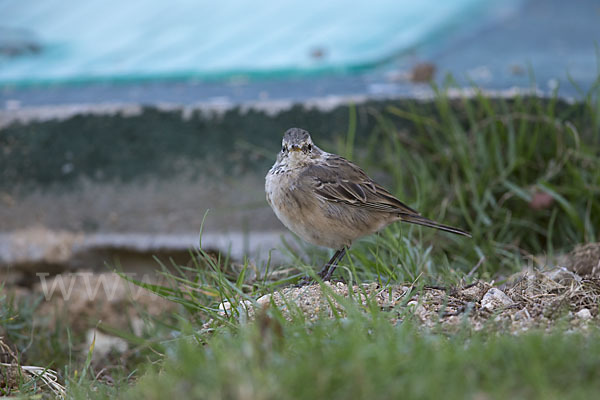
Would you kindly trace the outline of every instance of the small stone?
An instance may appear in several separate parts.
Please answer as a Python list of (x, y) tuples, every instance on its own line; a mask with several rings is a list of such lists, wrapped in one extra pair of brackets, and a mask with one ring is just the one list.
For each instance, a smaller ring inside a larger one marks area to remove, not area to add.
[[(219, 314), (223, 316), (228, 315), (232, 314), (231, 313), (232, 306), (230, 302), (226, 301), (223, 301), (219, 306)], [(253, 305), (251, 301), (247, 300), (244, 300), (240, 302), (239, 303), (238, 311), (251, 313), (253, 310)]]
[(575, 314), (577, 317), (583, 320), (588, 320), (592, 318), (592, 315), (589, 309), (585, 308), (583, 308)]
[(517, 321), (522, 320), (527, 320), (531, 319), (531, 316), (526, 307), (516, 312), (513, 316), (513, 320)]
[(230, 310), (231, 308), (231, 303), (227, 301), (225, 301), (219, 305), (219, 312), (220, 314), (224, 314), (225, 312)]
[(256, 300), (257, 304), (261, 306), (264, 306), (270, 303), (272, 296), (271, 294), (267, 294), (262, 296)]
[(459, 294), (463, 297), (469, 301), (476, 301), (476, 302), (480, 301), (486, 292), (489, 287), (490, 286), (478, 281), (477, 283), (467, 288), (460, 289)]
[(483, 297), (481, 301), (481, 307), (489, 311), (492, 311), (512, 305), (513, 301), (505, 293), (500, 290), (496, 288), (491, 288)]

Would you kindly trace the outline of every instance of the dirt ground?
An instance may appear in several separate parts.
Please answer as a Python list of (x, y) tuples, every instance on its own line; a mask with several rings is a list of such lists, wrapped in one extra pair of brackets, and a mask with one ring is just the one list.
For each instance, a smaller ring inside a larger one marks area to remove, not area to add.
[[(323, 292), (343, 297), (358, 296), (365, 305), (374, 302), (383, 310), (392, 311), (407, 307), (413, 310), (413, 315), (425, 325), (458, 323), (466, 318), (477, 328), (489, 320), (504, 321), (514, 330), (535, 326), (550, 326), (558, 319), (570, 318), (576, 323), (597, 318), (600, 298), (600, 242), (577, 246), (572, 252), (562, 258), (560, 265), (549, 269), (542, 266), (525, 269), (509, 278), (500, 285), (490, 282), (479, 281), (457, 287), (420, 287), (410, 284), (381, 287), (373, 282), (350, 288), (344, 282), (327, 282), (323, 288), (316, 284), (299, 287), (286, 287), (257, 299), (255, 303), (247, 302), (248, 308), (270, 304), (272, 298), (275, 305), (285, 310), (291, 303), (310, 318), (334, 314)], [(124, 280), (115, 273), (78, 272), (50, 277), (39, 282), (30, 289), (16, 289), (18, 296), (28, 297), (45, 296), (36, 313), (39, 323), (52, 324), (56, 317), (64, 317), (74, 331), (82, 331), (96, 326), (99, 321), (120, 329), (132, 329), (132, 320), (134, 332), (142, 325), (141, 315), (158, 315), (172, 311), (176, 306), (171, 302)], [(232, 307), (226, 303), (220, 305), (224, 313)], [(336, 308), (343, 309), (338, 303)]]
[[(407, 315), (402, 310), (408, 308), (414, 320), (428, 328), (439, 324), (446, 329), (468, 323), (477, 331), (490, 323), (512, 332), (538, 328), (550, 328), (560, 321), (570, 324), (573, 328), (586, 327), (588, 323), (598, 319), (600, 299), (600, 243), (592, 243), (578, 247), (561, 259), (561, 265), (551, 268), (528, 268), (510, 277), (502, 285), (481, 281), (456, 287), (418, 287), (414, 285), (380, 286), (376, 283), (369, 283), (351, 287), (342, 282), (326, 282), (322, 288), (316, 284), (300, 287), (288, 287), (256, 299), (256, 304), (246, 301), (242, 306), (241, 315), (245, 310), (252, 318), (256, 307), (268, 307), (273, 304), (285, 312), (301, 311), (309, 320), (344, 312), (343, 305), (335, 299), (353, 297), (366, 306), (374, 304), (381, 309), (398, 314), (397, 318), (392, 317), (392, 321), (400, 323), (400, 315)], [(223, 303), (220, 308), (222, 313), (232, 312), (230, 303)]]

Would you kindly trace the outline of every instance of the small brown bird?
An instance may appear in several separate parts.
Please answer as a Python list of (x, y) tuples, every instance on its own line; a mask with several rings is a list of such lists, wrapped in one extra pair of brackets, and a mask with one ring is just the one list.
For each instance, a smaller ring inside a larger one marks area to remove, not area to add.
[(470, 237), (468, 232), (429, 220), (397, 199), (385, 189), (376, 183), (358, 166), (340, 156), (323, 151), (314, 144), (308, 131), (297, 128), (292, 128), (285, 132), (282, 143), (282, 148), (275, 163), (266, 176), (265, 189), (268, 202), (281, 222), (290, 230), (310, 243), (335, 249), (336, 252), (318, 275), (324, 280), (330, 279), (337, 265), (353, 242), (360, 237), (376, 232), (393, 222), (400, 221), (422, 225)]

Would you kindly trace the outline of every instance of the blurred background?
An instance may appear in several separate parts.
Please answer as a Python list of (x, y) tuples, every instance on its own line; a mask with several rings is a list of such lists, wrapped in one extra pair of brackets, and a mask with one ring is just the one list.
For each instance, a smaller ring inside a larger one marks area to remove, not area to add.
[(231, 0), (220, 3), (187, 0), (165, 1), (130, 1), (125, 4), (116, 1), (34, 0), (1, 0), (0, 6), (0, 98), (3, 108), (49, 104), (116, 102), (168, 103), (185, 104), (197, 102), (235, 103), (271, 99), (301, 100), (330, 95), (411, 96), (422, 94), (428, 88), (413, 85), (434, 79), (438, 84), (449, 73), (461, 84), (474, 84), (488, 89), (529, 88), (533, 85), (547, 94), (561, 85), (566, 95), (575, 93), (573, 87), (563, 84), (572, 79), (584, 88), (594, 81), (598, 69), (596, 43), (600, 35), (598, 3), (593, 0), (581, 0), (569, 5), (557, 0), (460, 0), (449, 2), (426, 0), (416, 2), (405, 0), (357, 3), (349, 7), (347, 1), (254, 1)]
[[(436, 88), (467, 91), (476, 86), (492, 96), (507, 97), (524, 94), (570, 98), (580, 96), (596, 84), (599, 70), (600, 6), (597, 0), (511, 0), (497, 1), (475, 0), (386, 0), (352, 3), (345, 1), (285, 1), (101, 0), (0, 0), (0, 261), (4, 266), (59, 270), (82, 267), (103, 268), (105, 259), (155, 253), (185, 258), (189, 248), (198, 244), (198, 232), (204, 220), (205, 245), (240, 259), (247, 255), (264, 261), (285, 232), (264, 201), (263, 178), (275, 158), (283, 132), (293, 125), (309, 129), (320, 146), (369, 163), (365, 150), (383, 124), (378, 114), (392, 105), (404, 110), (402, 101), (433, 99)], [(385, 181), (389, 174), (372, 160), (371, 170)], [(408, 191), (404, 195), (413, 202), (419, 193)], [(346, 144), (350, 137), (357, 147), (355, 152)]]

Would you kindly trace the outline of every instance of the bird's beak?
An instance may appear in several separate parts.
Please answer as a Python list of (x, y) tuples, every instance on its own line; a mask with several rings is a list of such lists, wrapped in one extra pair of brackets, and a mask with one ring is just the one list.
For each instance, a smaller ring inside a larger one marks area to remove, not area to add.
[(301, 147), (297, 145), (292, 145), (290, 149), (290, 151), (296, 152), (301, 151)]

